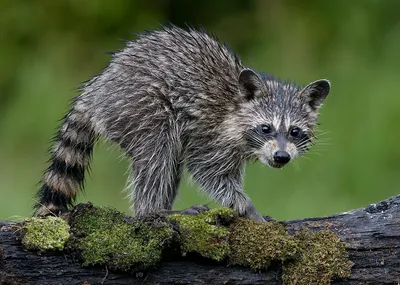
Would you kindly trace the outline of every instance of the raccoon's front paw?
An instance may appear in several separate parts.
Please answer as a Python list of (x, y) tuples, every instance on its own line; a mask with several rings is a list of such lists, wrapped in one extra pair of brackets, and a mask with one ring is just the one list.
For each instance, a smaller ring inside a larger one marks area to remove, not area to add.
[(270, 217), (266, 217), (268, 218), (266, 219), (256, 210), (254, 206), (249, 206), (246, 210), (244, 215), (241, 215), (248, 219), (259, 222), (264, 222), (274, 220)]
[(254, 221), (261, 222), (265, 222), (270, 220), (263, 219), (265, 218), (257, 212), (255, 213), (254, 213), (244, 216), (247, 218)]
[(202, 205), (198, 204), (190, 207), (181, 211), (180, 210), (180, 214), (193, 215), (200, 214), (202, 212), (208, 211), (209, 209), (209, 207), (205, 205)]

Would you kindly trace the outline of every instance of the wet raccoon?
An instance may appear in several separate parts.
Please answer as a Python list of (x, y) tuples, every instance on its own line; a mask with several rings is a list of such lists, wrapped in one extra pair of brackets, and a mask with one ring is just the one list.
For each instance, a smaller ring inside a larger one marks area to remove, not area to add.
[(82, 92), (75, 100), (54, 140), (50, 165), (42, 177), (42, 185), (37, 195), (36, 215), (64, 212), (74, 202), (78, 189), (83, 186), (85, 171), (88, 167), (94, 145), (99, 135), (118, 144), (131, 160), (130, 195), (133, 211), (138, 216), (171, 209), (178, 190), (181, 174), (185, 166), (200, 188), (224, 206), (233, 208), (242, 216), (259, 221), (264, 220), (242, 189), (243, 167), (247, 160), (254, 158), (274, 168), (280, 168), (307, 150), (313, 142), (318, 110), (329, 92), (331, 84), (326, 80), (319, 80), (311, 83), (303, 88), (253, 71), (245, 66), (229, 48), (205, 32), (192, 29), (187, 31), (176, 27), (169, 27), (164, 29), (143, 34), (136, 40), (128, 42), (125, 48), (113, 54), (112, 60), (102, 73), (94, 77), (82, 87)]

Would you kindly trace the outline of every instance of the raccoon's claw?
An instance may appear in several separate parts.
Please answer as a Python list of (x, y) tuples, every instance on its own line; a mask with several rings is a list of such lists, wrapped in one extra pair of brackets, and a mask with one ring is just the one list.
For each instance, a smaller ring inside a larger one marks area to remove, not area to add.
[(259, 222), (264, 222), (273, 220), (271, 217), (267, 216), (265, 218), (260, 214), (259, 213), (254, 206), (254, 205), (250, 204), (252, 205), (248, 206), (244, 214), (241, 215), (241, 216), (254, 221)]
[(270, 216), (263, 216), (264, 221), (267, 222), (275, 222), (276, 220)]
[(209, 209), (209, 207), (205, 205), (202, 205), (198, 204), (190, 207), (181, 211), (180, 210), (180, 214), (193, 215), (200, 214), (202, 212), (208, 211)]
[(206, 205), (202, 205), (196, 204), (198, 205), (194, 205), (186, 209), (182, 210), (174, 211), (176, 210), (163, 210), (158, 213), (158, 214), (163, 216), (166, 215), (180, 214), (189, 215), (196, 215), (209, 210), (209, 209)]
[(258, 214), (259, 215), (254, 215), (246, 216), (246, 218), (247, 218), (254, 221), (261, 222), (273, 222), (277, 221), (273, 218), (269, 216), (262, 216)]
[(269, 220), (263, 219), (265, 218), (258, 213), (253, 213), (251, 214), (247, 214), (245, 217), (251, 220), (258, 222), (265, 222)]

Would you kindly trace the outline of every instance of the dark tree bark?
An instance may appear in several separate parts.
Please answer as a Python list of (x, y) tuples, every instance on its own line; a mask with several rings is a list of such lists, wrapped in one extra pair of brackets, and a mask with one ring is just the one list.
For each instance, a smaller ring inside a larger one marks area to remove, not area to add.
[[(2, 221), (0, 225), (0, 284), (88, 284), (205, 284), (281, 284), (281, 270), (279, 265), (273, 266), (266, 272), (258, 273), (253, 272), (249, 269), (236, 266), (229, 267), (199, 259), (164, 262), (158, 268), (146, 273), (119, 273), (111, 272), (104, 268), (83, 268), (62, 253), (35, 253), (24, 250), (13, 231), (12, 222)], [(400, 195), (364, 208), (323, 218), (314, 218), (287, 222), (289, 231), (294, 232), (305, 226), (310, 229), (317, 230), (328, 228), (337, 233), (347, 246), (350, 259), (354, 264), (352, 269), (351, 276), (348, 280), (335, 280), (333, 284), (400, 284)]]

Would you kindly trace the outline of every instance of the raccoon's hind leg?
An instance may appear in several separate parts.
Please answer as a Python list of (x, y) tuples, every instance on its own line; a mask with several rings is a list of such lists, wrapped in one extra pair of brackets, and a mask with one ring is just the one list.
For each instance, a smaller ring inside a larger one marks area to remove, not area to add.
[(54, 138), (54, 144), (51, 149), (51, 164), (44, 173), (41, 181), (42, 185), (40, 189), (37, 193), (37, 201), (34, 206), (35, 211), (35, 215), (46, 215), (50, 214), (57, 215), (61, 212), (67, 211), (68, 206), (73, 204), (79, 187), (83, 186), (84, 178), (84, 171), (88, 168), (92, 151), (96, 136), (94, 132), (91, 128), (87, 112), (84, 110), (77, 110), (76, 105), (69, 114), (65, 116), (64, 120), (60, 129), (56, 134)]
[[(146, 133), (146, 135), (142, 136), (143, 139), (135, 142), (135, 147), (130, 150), (132, 158), (131, 173), (130, 198), (133, 203), (132, 208), (136, 216), (144, 216), (155, 213), (171, 210), (176, 196), (180, 180), (182, 169), (182, 149), (176, 134), (168, 130), (165, 130), (167, 122), (159, 122), (163, 125), (156, 126), (153, 120), (151, 127), (153, 132)], [(159, 132), (154, 132), (154, 130), (159, 130)]]

